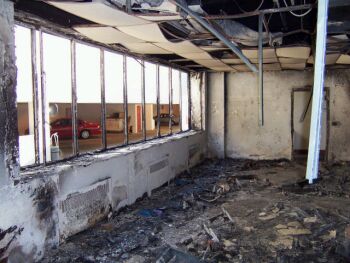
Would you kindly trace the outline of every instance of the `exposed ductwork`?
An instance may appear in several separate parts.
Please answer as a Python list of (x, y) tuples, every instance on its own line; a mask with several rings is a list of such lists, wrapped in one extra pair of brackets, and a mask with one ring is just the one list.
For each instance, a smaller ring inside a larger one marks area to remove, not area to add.
[[(259, 33), (242, 24), (232, 20), (216, 20), (216, 22), (223, 30), (228, 37), (232, 40), (243, 45), (248, 46), (258, 46), (258, 41)], [(282, 45), (282, 33), (271, 33), (263, 32), (263, 44), (269, 43), (272, 45)]]

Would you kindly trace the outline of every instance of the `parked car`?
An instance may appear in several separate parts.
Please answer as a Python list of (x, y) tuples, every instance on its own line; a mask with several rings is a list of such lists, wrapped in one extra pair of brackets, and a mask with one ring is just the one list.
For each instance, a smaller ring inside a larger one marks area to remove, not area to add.
[[(169, 124), (170, 118), (170, 114), (160, 114), (160, 122), (161, 126), (163, 124)], [(178, 125), (179, 123), (179, 117), (177, 117), (174, 115), (172, 115), (172, 125)], [(159, 117), (155, 116), (152, 118), (156, 121), (155, 122), (157, 126), (157, 122), (158, 118)]]
[[(60, 139), (63, 138), (72, 138), (73, 134), (72, 124), (72, 120), (69, 118), (63, 118), (56, 120), (50, 124), (51, 126), (51, 135), (55, 133), (57, 133)], [(91, 137), (92, 136), (96, 136), (101, 134), (101, 129), (100, 124), (92, 122), (82, 121), (84, 120), (78, 120), (78, 131), (79, 137), (83, 139), (87, 139)]]

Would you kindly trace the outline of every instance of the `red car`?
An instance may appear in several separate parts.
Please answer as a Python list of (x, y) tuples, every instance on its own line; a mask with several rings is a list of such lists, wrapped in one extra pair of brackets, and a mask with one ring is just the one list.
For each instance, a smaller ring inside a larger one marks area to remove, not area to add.
[[(51, 123), (51, 135), (55, 133), (57, 133), (60, 139), (63, 138), (72, 138), (73, 134), (72, 124), (72, 120), (68, 118), (63, 118), (55, 121)], [(91, 137), (92, 136), (100, 135), (101, 133), (101, 129), (100, 124), (81, 120), (78, 120), (78, 131), (79, 137), (83, 139), (87, 139)]]

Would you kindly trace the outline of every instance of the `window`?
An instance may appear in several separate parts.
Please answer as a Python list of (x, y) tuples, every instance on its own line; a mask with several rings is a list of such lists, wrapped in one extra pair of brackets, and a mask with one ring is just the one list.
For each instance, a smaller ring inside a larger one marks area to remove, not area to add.
[(177, 70), (172, 69), (172, 103), (171, 108), (172, 106), (171, 113), (171, 118), (172, 132), (174, 133), (178, 133), (181, 131), (180, 126), (181, 111), (180, 106), (180, 72)]
[(181, 94), (181, 125), (182, 131), (186, 131), (189, 130), (189, 95), (188, 78), (188, 74), (184, 72), (181, 72), (181, 88), (180, 86)]
[(170, 134), (170, 109), (169, 105), (170, 97), (169, 73), (169, 69), (168, 67), (160, 66), (159, 70), (160, 86), (160, 133), (162, 136)]
[(34, 119), (34, 109), (32, 69), (31, 62), (32, 58), (31, 47), (31, 30), (23, 27), (15, 26), (15, 42), (16, 48), (15, 50), (17, 59), (16, 64), (18, 70), (17, 79), (17, 112), (18, 122), (19, 144), (20, 165), (25, 166), (34, 164), (36, 161)]
[(146, 139), (150, 139), (154, 138), (158, 136), (157, 131), (157, 125), (156, 125), (158, 118), (157, 97), (157, 66), (154, 64), (146, 62), (145, 65), (145, 107), (146, 115), (145, 113), (146, 119)]
[(16, 53), (18, 73), (17, 80), (17, 98), (20, 165), (25, 166), (61, 160), (83, 153), (98, 151), (123, 145), (152, 139), (189, 129), (189, 101), (188, 74), (168, 67), (162, 66), (81, 43), (58, 36), (19, 26), (15, 26)]
[(141, 67), (141, 61), (130, 57), (127, 57), (127, 90), (128, 116), (128, 120), (129, 142), (133, 143), (143, 140), (143, 126), (142, 121), (143, 117), (142, 106), (142, 90)]
[(100, 149), (102, 148), (102, 144), (101, 113), (101, 99), (100, 54), (100, 49), (82, 44), (76, 44), (76, 74), (77, 96), (77, 108), (79, 147), (79, 152), (83, 153)]
[(73, 155), (73, 132), (71, 119), (72, 117), (72, 100), (71, 75), (70, 40), (48, 34), (43, 34), (43, 70), (45, 74), (45, 86), (46, 104), (44, 108), (46, 114), (47, 132), (46, 146), (49, 150), (46, 156), (46, 161), (54, 161), (67, 158)]
[(125, 143), (125, 137), (124, 133), (125, 121), (124, 98), (123, 85), (123, 56), (109, 52), (105, 51), (104, 56), (105, 87), (106, 117), (106, 123), (107, 147), (112, 147), (122, 145)]

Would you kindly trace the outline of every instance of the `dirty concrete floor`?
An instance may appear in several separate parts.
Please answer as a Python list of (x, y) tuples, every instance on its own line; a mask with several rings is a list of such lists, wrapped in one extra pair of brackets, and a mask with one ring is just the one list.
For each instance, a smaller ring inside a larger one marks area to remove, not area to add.
[(126, 262), (130, 263), (155, 262), (302, 262), (350, 262), (350, 164), (321, 165), (320, 174), (321, 180), (310, 186), (303, 180), (305, 169), (303, 165), (283, 160), (277, 161), (228, 160), (209, 160), (177, 177), (173, 182), (153, 192), (152, 196), (141, 199), (137, 203), (114, 214), (110, 220), (105, 220), (95, 227), (73, 237), (58, 248), (48, 252), (42, 262)]

